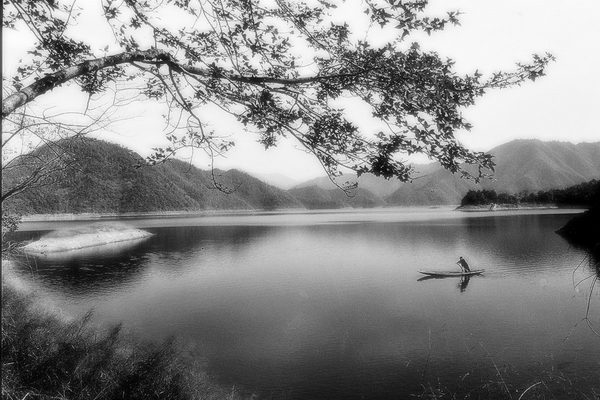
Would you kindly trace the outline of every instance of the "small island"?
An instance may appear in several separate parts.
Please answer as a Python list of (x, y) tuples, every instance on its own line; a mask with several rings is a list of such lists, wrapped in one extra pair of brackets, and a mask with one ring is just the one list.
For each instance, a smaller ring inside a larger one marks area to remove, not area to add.
[(153, 235), (149, 232), (117, 223), (96, 223), (90, 225), (64, 230), (54, 231), (42, 237), (38, 240), (25, 245), (22, 249), (27, 253), (35, 255), (64, 252), (105, 245), (114, 243), (137, 240), (147, 238)]

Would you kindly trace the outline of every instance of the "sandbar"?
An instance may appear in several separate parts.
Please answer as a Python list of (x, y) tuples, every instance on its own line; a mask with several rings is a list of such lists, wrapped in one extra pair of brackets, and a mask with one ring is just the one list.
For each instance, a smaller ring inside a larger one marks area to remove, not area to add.
[(38, 240), (23, 246), (23, 251), (33, 254), (42, 254), (64, 252), (114, 243), (136, 240), (151, 237), (152, 233), (135, 228), (126, 227), (116, 224), (94, 224), (85, 227), (63, 231), (56, 231), (42, 237)]

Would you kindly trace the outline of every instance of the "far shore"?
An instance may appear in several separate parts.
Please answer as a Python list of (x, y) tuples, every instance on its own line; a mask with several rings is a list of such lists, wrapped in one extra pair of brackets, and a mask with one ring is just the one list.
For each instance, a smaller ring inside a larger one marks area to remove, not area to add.
[(21, 220), (23, 222), (69, 221), (108, 221), (132, 219), (155, 218), (162, 218), (195, 217), (211, 215), (243, 214), (247, 213), (270, 212), (301, 211), (305, 209), (296, 208), (292, 209), (282, 209), (272, 210), (250, 209), (224, 210), (209, 210), (187, 211), (164, 211), (142, 212), (112, 213), (67, 213), (22, 215)]
[(500, 211), (504, 211), (537, 210), (544, 210), (561, 209), (568, 208), (570, 209), (575, 207), (560, 207), (555, 204), (536, 204), (532, 203), (510, 204), (495, 204), (473, 205), (460, 206), (456, 208), (457, 211), (468, 212), (477, 212)]
[[(262, 209), (237, 209), (181, 211), (163, 211), (141, 212), (113, 213), (72, 213), (38, 214), (24, 215), (20, 218), (22, 222), (50, 222), (73, 221), (90, 221), (94, 222), (111, 221), (115, 221), (152, 218), (185, 218), (222, 215), (236, 215), (260, 213), (279, 213), (309, 211), (307, 212), (323, 211), (347, 210), (346, 208), (340, 209), (330, 209), (316, 210), (300, 208), (291, 208), (287, 209), (266, 210)], [(508, 211), (535, 210), (571, 209), (582, 210), (587, 207), (565, 207), (554, 204), (539, 205), (539, 204), (522, 203), (520, 204), (498, 204), (476, 205), (461, 206), (447, 205), (424, 205), (421, 207), (432, 208), (443, 208), (447, 207), (456, 211), (471, 212)], [(401, 208), (406, 207), (412, 208), (420, 206), (392, 206)], [(363, 210), (363, 208), (358, 208), (355, 210)]]

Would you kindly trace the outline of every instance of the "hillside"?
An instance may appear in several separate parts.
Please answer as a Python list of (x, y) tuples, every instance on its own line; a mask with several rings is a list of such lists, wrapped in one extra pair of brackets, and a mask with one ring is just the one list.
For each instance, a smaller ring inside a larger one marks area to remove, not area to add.
[[(382, 177), (378, 177), (368, 174), (363, 175), (357, 179), (356, 176), (350, 174), (339, 178), (340, 183), (347, 181), (353, 183), (358, 182), (359, 188), (367, 190), (382, 198), (388, 196), (406, 184), (396, 179), (388, 180)], [(329, 190), (334, 189), (338, 189), (326, 175), (322, 177), (318, 177), (296, 185), (294, 189), (316, 186), (323, 189)], [(412, 165), (415, 169), (417, 177), (426, 175), (439, 168), (439, 165), (433, 164), (418, 164)]]
[[(209, 172), (201, 170), (181, 161), (173, 160), (161, 165), (136, 167), (143, 160), (139, 155), (117, 145), (93, 139), (85, 139), (72, 144), (71, 151), (78, 162), (60, 175), (55, 183), (30, 190), (10, 199), (3, 205), (4, 209), (22, 214), (110, 212), (196, 211), (207, 210), (302, 208), (301, 204), (288, 193), (260, 181), (240, 171), (215, 171), (216, 182), (235, 191), (229, 194), (215, 188)], [(3, 176), (3, 189), (19, 178), (24, 171), (11, 171)]]
[[(214, 171), (216, 181), (227, 189), (235, 189), (229, 194), (216, 189), (210, 172), (201, 170), (181, 161), (172, 160), (162, 165), (135, 167), (144, 161), (140, 156), (120, 146), (97, 140), (87, 139), (74, 142), (71, 149), (78, 162), (58, 175), (51, 184), (30, 190), (8, 200), (3, 206), (4, 210), (21, 214), (72, 213), (107, 213), (252, 209), (270, 210), (296, 208), (360, 208), (393, 205), (438, 205), (459, 204), (469, 190), (494, 190), (499, 193), (536, 192), (542, 190), (561, 189), (600, 177), (600, 142), (577, 144), (531, 140), (520, 140), (511, 142), (491, 150), (497, 164), (495, 178), (478, 185), (448, 172), (436, 164), (416, 165), (417, 176), (412, 183), (389, 181), (369, 175), (361, 176), (355, 196), (349, 197), (326, 178), (317, 178), (287, 191), (277, 188), (238, 170)], [(24, 171), (11, 170), (3, 174), (3, 190), (24, 176)]]
[[(358, 182), (360, 189), (367, 190), (380, 197), (384, 197), (392, 193), (403, 185), (403, 183), (397, 180), (389, 180), (371, 175), (364, 175), (357, 179), (356, 176), (350, 175), (345, 175), (337, 179), (342, 183), (348, 182), (353, 183)], [(311, 187), (317, 187), (324, 190), (339, 190), (328, 176), (321, 176), (296, 185), (292, 189), (301, 189)]]
[(306, 186), (308, 187), (295, 188), (288, 191), (291, 194), (308, 209), (334, 209), (351, 207), (354, 208), (365, 208), (380, 207), (386, 205), (385, 201), (368, 190), (360, 188), (353, 190), (353, 195), (349, 196), (343, 191), (338, 188), (334, 189), (326, 189), (316, 186)]
[(410, 184), (404, 185), (384, 199), (391, 205), (425, 205), (460, 204), (462, 197), (470, 190), (480, 190), (484, 189), (507, 193), (536, 192), (540, 190), (561, 189), (587, 181), (600, 178), (600, 142), (575, 144), (563, 142), (545, 142), (538, 140), (516, 140), (492, 149), (490, 153), (495, 156), (496, 170), (493, 179), (484, 181), (479, 185), (452, 174), (440, 167)]
[(297, 186), (300, 182), (281, 174), (277, 173), (268, 174), (254, 173), (249, 173), (250, 175), (268, 184), (276, 187), (280, 189), (287, 190)]
[(516, 140), (492, 149), (491, 152), (495, 157), (497, 164), (496, 171), (493, 182), (484, 182), (482, 187), (486, 189), (501, 189), (505, 192), (518, 193), (522, 191), (535, 192), (539, 190), (562, 189), (589, 180), (600, 177), (600, 142), (575, 144), (563, 142), (544, 142), (537, 140)]

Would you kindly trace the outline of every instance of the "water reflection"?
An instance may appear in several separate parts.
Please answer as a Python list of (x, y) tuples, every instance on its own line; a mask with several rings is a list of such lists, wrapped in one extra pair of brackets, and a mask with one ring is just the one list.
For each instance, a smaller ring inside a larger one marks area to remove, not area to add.
[[(465, 292), (469, 284), (471, 277), (469, 276), (461, 276), (459, 282), (457, 286), (461, 293)], [(428, 276), (417, 279), (419, 282), (431, 280), (443, 280), (455, 278), (457, 277), (439, 276)]]
[(147, 230), (156, 234), (152, 243), (154, 249), (171, 253), (175, 252), (180, 253), (193, 253), (204, 245), (209, 244), (221, 248), (226, 247), (230, 247), (236, 250), (240, 250), (247, 246), (250, 246), (254, 240), (258, 240), (278, 228), (268, 227), (234, 226), (184, 226), (177, 227), (151, 228)]
[(534, 269), (543, 268), (556, 262), (557, 253), (563, 253), (565, 247), (561, 238), (553, 232), (561, 225), (561, 218), (550, 218), (544, 215), (520, 215), (518, 219), (507, 216), (492, 216), (484, 218), (472, 219), (465, 221), (465, 238), (478, 252), (470, 256), (475, 259), (488, 257), (496, 265), (482, 266), (476, 265), (476, 268), (489, 268), (487, 267), (526, 274)]
[(87, 297), (104, 294), (127, 289), (134, 286), (140, 280), (145, 268), (144, 264), (135, 259), (129, 262), (106, 263), (101, 265), (93, 263), (69, 262), (59, 266), (55, 265), (39, 264), (35, 265), (35, 272), (40, 283), (54, 290), (59, 291), (71, 297)]
[(578, 241), (571, 238), (569, 236), (561, 235), (557, 232), (562, 238), (575, 248), (583, 250), (587, 253), (587, 259), (582, 262), (582, 264), (587, 264), (590, 270), (595, 272), (599, 278), (600, 276), (600, 243), (598, 243), (594, 246), (590, 248), (589, 246), (582, 244)]
[(143, 245), (148, 239), (141, 239), (108, 244), (69, 251), (36, 255), (24, 254), (18, 258), (15, 268), (22, 273), (33, 275), (39, 284), (51, 290), (66, 294), (70, 297), (74, 297), (96, 295), (126, 288), (136, 284), (147, 267)]
[[(267, 237), (276, 237), (280, 227), (216, 226), (193, 226), (191, 227), (171, 227), (146, 229), (155, 234), (148, 238), (91, 247), (77, 250), (39, 255), (23, 255), (16, 269), (26, 276), (33, 272), (39, 284), (52, 291), (67, 294), (71, 297), (87, 298), (91, 294), (103, 294), (122, 292), (140, 283), (149, 268), (159, 266), (171, 275), (183, 275), (204, 265), (211, 268), (211, 264), (222, 267), (222, 258), (243, 254), (256, 241), (260, 241)], [(35, 240), (49, 231), (20, 232), (12, 239)]]
[(468, 276), (464, 276), (466, 277), (462, 277), (460, 282), (458, 285), (459, 288), (461, 293), (465, 291), (470, 281), (470, 277)]

